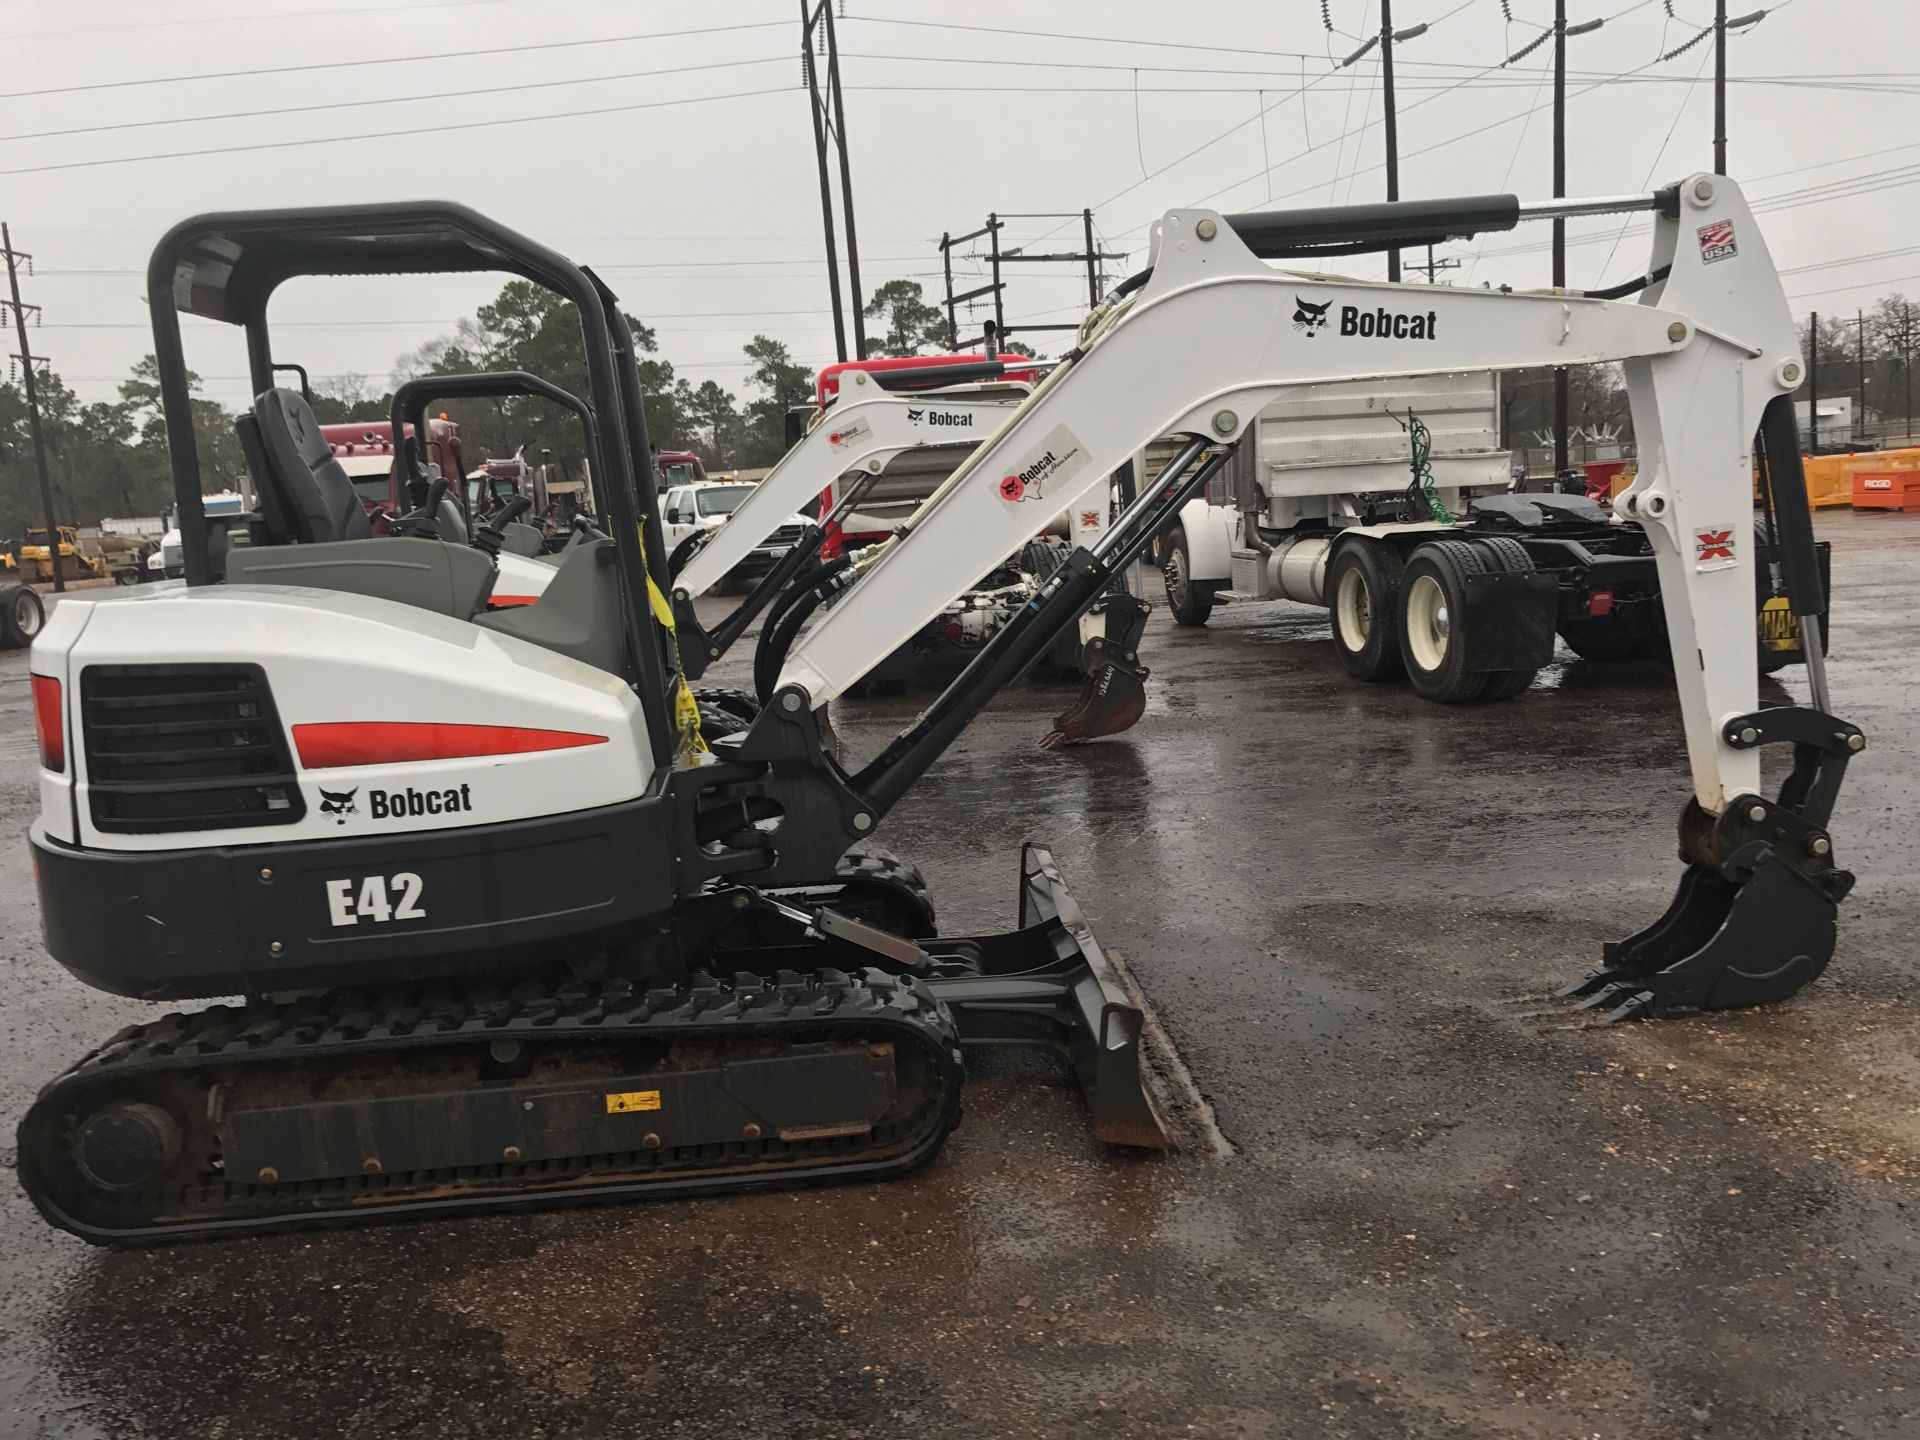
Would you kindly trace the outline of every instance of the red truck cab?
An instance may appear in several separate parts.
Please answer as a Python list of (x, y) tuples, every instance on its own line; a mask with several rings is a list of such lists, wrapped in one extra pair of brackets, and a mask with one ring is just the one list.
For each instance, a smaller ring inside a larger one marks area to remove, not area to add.
[[(354, 485), (378, 535), (388, 533), (384, 517), (389, 514), (400, 514), (411, 508), (401, 488), (390, 422), (345, 422), (321, 426), (322, 434)], [(443, 417), (428, 420), (427, 462), (438, 466), (455, 496), (462, 495), (465, 469), (459, 426)], [(410, 439), (413, 432), (410, 425), (405, 432)]]
[(690, 451), (657, 451), (656, 456), (656, 487), (662, 491), (679, 486), (703, 482), (707, 479), (703, 465), (697, 455)]

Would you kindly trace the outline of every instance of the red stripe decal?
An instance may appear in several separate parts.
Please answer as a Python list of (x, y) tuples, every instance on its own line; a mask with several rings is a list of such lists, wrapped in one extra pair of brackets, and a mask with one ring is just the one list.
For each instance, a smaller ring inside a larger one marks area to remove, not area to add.
[(495, 608), (503, 608), (530, 605), (536, 603), (541, 598), (537, 595), (503, 594), (494, 593), (487, 598), (489, 606)]
[(347, 722), (293, 725), (292, 734), (303, 768), (319, 769), (538, 752), (608, 743), (605, 735), (519, 727), (419, 722)]

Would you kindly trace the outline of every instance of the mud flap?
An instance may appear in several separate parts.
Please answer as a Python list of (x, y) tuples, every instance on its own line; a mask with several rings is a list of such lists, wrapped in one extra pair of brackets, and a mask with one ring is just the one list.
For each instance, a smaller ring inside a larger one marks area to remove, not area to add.
[(1139, 720), (1145, 709), (1144, 682), (1150, 672), (1138, 662), (1138, 649), (1152, 605), (1131, 596), (1116, 593), (1102, 601), (1089, 618), (1100, 622), (1101, 630), (1083, 642), (1079, 663), (1085, 679), (1076, 700), (1053, 721), (1052, 729), (1039, 741), (1042, 748), (1053, 749), (1127, 731)]
[(1094, 1136), (1107, 1144), (1169, 1150), (1175, 1142), (1146, 1088), (1142, 1047), (1144, 1022), (1045, 848), (1031, 844), (1023, 847), (1019, 928), (1008, 934), (924, 943), (931, 952), (967, 958), (972, 973), (929, 979), (926, 985), (952, 1010), (963, 1046), (1036, 1046), (1061, 1055), (1071, 1063), (1090, 1107)]

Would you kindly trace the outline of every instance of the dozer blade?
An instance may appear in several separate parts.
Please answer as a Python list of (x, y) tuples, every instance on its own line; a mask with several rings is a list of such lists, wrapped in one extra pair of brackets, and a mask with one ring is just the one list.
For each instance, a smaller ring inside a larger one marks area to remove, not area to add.
[(1063, 1055), (1072, 1065), (1088, 1101), (1095, 1137), (1108, 1144), (1151, 1149), (1173, 1149), (1175, 1141), (1147, 1089), (1142, 1050), (1143, 1019), (1043, 846), (1023, 846), (1019, 929), (1003, 935), (925, 942), (929, 951), (964, 957), (972, 973), (929, 980), (928, 987), (951, 1008), (963, 1046), (1036, 1046)]
[(1102, 608), (1091, 617), (1104, 622), (1103, 631), (1083, 641), (1079, 665), (1086, 678), (1074, 702), (1055, 719), (1049, 732), (1039, 741), (1042, 748), (1053, 749), (1127, 731), (1139, 720), (1145, 709), (1144, 682), (1150, 672), (1138, 663), (1138, 647), (1151, 607), (1145, 602), (1126, 595), (1115, 595), (1102, 602)]

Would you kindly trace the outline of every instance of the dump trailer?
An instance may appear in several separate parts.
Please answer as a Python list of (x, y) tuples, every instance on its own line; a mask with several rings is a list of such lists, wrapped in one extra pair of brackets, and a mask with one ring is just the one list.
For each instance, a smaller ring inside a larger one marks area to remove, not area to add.
[[(1443, 703), (1508, 698), (1523, 692), (1553, 655), (1556, 635), (1583, 659), (1613, 662), (1665, 654), (1667, 634), (1654, 548), (1641, 525), (1586, 497), (1513, 491), (1507, 451), (1498, 446), (1499, 387), (1495, 374), (1479, 371), (1298, 387), (1263, 408), (1222, 484), (1187, 505), (1164, 543), (1162, 568), (1168, 603), (1177, 623), (1200, 626), (1220, 602), (1285, 600), (1328, 608), (1335, 650), (1349, 673), (1365, 682), (1406, 678), (1423, 698)], [(1756, 638), (1762, 667), (1771, 671), (1803, 659), (1797, 622), (1786, 604), (1770, 524), (1754, 555)], [(1467, 576), (1466, 607), (1449, 606), (1432, 581), (1404, 584), (1405, 565), (1421, 545), (1445, 541), (1467, 543), (1501, 560)], [(1824, 542), (1816, 550), (1824, 591), (1829, 557)]]

